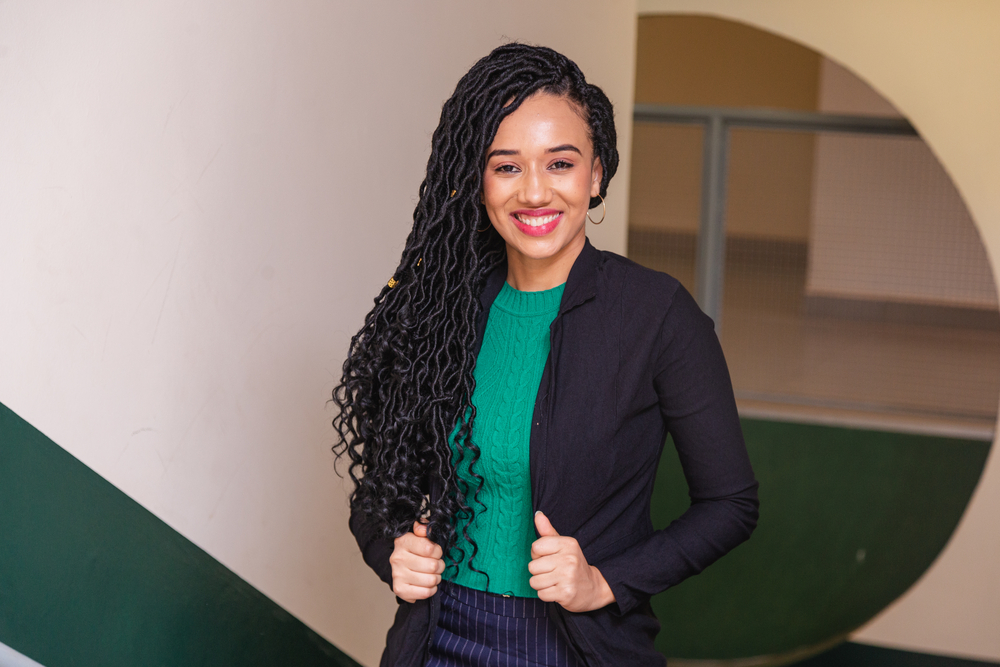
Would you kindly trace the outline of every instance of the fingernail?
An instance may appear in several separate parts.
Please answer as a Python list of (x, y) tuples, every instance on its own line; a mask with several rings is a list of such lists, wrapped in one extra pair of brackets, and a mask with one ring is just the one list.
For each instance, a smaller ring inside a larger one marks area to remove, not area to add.
[(537, 510), (535, 513), (535, 515), (541, 514), (542, 513), (541, 510)]

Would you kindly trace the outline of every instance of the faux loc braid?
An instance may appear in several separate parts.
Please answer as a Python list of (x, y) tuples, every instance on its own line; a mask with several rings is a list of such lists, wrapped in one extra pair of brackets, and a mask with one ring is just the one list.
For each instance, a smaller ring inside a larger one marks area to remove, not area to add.
[[(352, 338), (341, 381), (332, 394), (340, 413), (332, 420), (338, 439), (333, 452), (349, 459), (349, 474), (355, 485), (351, 498), (353, 512), (358, 512), (386, 538), (407, 533), (416, 519), (425, 515), (431, 537), (448, 553), (457, 548), (457, 519), (472, 519), (472, 505), (484, 481), (470, 466), (477, 488), (473, 489), (454, 471), (467, 456), (473, 467), (481, 453), (469, 437), (476, 414), (471, 402), (474, 384), (476, 322), (481, 310), (479, 298), (487, 274), (505, 260), (505, 244), (496, 232), (476, 232), (490, 224), (480, 196), (486, 151), (503, 119), (539, 90), (571, 99), (588, 125), (595, 155), (604, 167), (600, 193), (603, 197), (619, 163), (612, 105), (600, 88), (587, 83), (576, 63), (548, 48), (512, 43), (498, 47), (479, 61), (462, 77), (451, 97), (444, 103), (407, 241), (392, 281), (381, 290), (360, 331)], [(441, 490), (431, 502), (426, 495), (431, 487)], [(448, 438), (457, 428), (454, 456)], [(466, 532), (473, 558), (478, 549)]]

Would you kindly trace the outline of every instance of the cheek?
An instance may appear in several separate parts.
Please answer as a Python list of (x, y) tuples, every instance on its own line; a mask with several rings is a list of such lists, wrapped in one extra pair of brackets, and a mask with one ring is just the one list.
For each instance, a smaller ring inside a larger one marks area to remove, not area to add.
[(502, 209), (509, 198), (508, 194), (503, 186), (503, 183), (493, 179), (485, 178), (483, 184), (483, 189), (482, 202), (490, 212), (496, 209)]
[(495, 183), (485, 174), (482, 180), (482, 191), (481, 202), (489, 208), (496, 197), (496, 190)]
[(589, 203), (591, 196), (591, 191), (593, 188), (593, 182), (591, 172), (585, 172), (581, 177), (576, 185), (576, 190), (580, 200), (585, 202), (586, 207), (589, 208)]

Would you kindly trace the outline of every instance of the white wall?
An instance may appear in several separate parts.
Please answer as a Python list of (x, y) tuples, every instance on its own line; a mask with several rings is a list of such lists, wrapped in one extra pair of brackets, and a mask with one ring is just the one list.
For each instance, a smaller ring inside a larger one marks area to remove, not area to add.
[[(987, 0), (759, 0), (638, 0), (639, 13), (704, 13), (747, 23), (800, 42), (833, 59), (866, 80), (913, 123), (956, 184), (983, 239), (996, 280), (1000, 250), (1000, 125), (997, 121), (1000, 94), (1000, 3)], [(978, 487), (960, 525), (948, 546), (930, 570), (907, 594), (855, 636), (856, 640), (914, 650), (1000, 660), (1000, 503), (1000, 454), (994, 446)]]
[(391, 594), (363, 564), (346, 527), (345, 493), (332, 468), (329, 398), (349, 340), (399, 258), (441, 104), (473, 61), (509, 38), (549, 45), (567, 53), (617, 103), (622, 167), (608, 197), (608, 221), (590, 232), (597, 246), (624, 252), (636, 16), (632, 2), (515, 0), (489, 4), (439, 0), (418, 3), (289, 1), (95, 0), (76, 2), (6, 0), (0, 11), (0, 400), (66, 449), (343, 649), (367, 664), (376, 664), (395, 603)]

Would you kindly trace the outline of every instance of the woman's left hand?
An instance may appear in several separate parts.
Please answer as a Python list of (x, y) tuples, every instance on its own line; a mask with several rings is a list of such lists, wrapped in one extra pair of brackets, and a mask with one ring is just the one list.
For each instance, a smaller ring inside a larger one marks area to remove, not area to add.
[(532, 575), (529, 581), (530, 586), (537, 591), (540, 600), (557, 602), (570, 612), (586, 612), (603, 607), (615, 601), (613, 592), (598, 569), (588, 564), (576, 539), (560, 536), (543, 513), (538, 511), (534, 518), (536, 529), (541, 537), (532, 544), (531, 552), (532, 560), (527, 568)]

